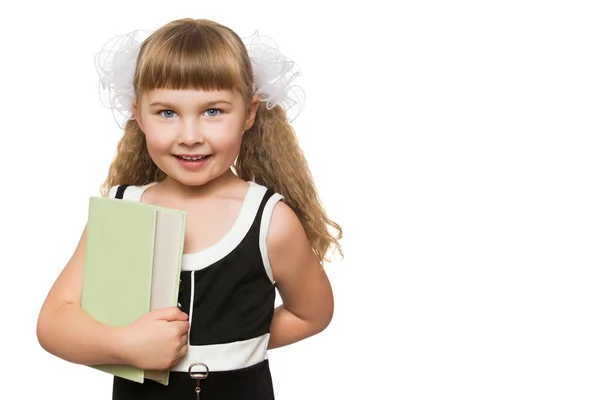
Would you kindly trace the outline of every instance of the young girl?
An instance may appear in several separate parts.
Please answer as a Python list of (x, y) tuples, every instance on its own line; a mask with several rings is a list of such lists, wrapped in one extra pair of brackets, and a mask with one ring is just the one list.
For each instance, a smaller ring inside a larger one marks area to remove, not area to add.
[[(341, 228), (327, 217), (320, 203), (309, 169), (286, 115), (292, 93), (290, 61), (281, 57), (276, 48), (263, 45), (256, 36), (248, 46), (228, 27), (206, 20), (180, 19), (162, 27), (137, 46), (133, 36), (128, 36), (121, 48), (110, 54), (121, 59), (119, 76), (101, 70), (102, 83), (110, 89), (114, 108), (129, 116), (117, 152), (102, 189), (103, 195), (183, 210), (188, 214), (178, 307), (151, 311), (126, 327), (114, 327), (101, 324), (85, 313), (80, 306), (86, 237), (85, 229), (75, 252), (49, 292), (39, 316), (37, 332), (40, 343), (48, 352), (71, 362), (88, 365), (123, 363), (146, 369), (172, 369), (168, 386), (148, 380), (141, 384), (114, 377), (113, 400), (156, 399), (274, 399), (267, 351), (305, 339), (325, 329), (333, 315), (333, 293), (322, 265), (331, 247), (340, 250)], [(197, 390), (196, 375), (188, 373), (192, 364), (208, 371)], [(274, 308), (276, 287), (284, 304)], [(132, 75), (132, 86), (120, 77)]]

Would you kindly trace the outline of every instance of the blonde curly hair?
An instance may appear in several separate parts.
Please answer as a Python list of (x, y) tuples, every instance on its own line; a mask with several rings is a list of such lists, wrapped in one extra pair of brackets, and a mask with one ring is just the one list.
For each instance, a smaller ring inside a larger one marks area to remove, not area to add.
[[(209, 20), (180, 19), (167, 24), (155, 32), (143, 42), (137, 61), (133, 84), (138, 99), (143, 92), (159, 88), (175, 89), (238, 90), (249, 104), (254, 94), (252, 67), (245, 45), (238, 35), (229, 28)], [(321, 263), (331, 261), (327, 253), (335, 249), (343, 257), (341, 246), (342, 228), (328, 217), (321, 202), (307, 162), (297, 140), (294, 130), (288, 121), (284, 110), (279, 105), (269, 110), (262, 101), (258, 108), (254, 124), (243, 136), (239, 154), (232, 169), (240, 179), (254, 181), (283, 195), (285, 203), (295, 212), (303, 226), (312, 249)], [(110, 188), (118, 184), (142, 185), (163, 180), (167, 176), (155, 164), (148, 153), (145, 136), (135, 120), (128, 120), (124, 132), (118, 144), (115, 157), (110, 166), (107, 177), (101, 188), (101, 193), (106, 196)]]

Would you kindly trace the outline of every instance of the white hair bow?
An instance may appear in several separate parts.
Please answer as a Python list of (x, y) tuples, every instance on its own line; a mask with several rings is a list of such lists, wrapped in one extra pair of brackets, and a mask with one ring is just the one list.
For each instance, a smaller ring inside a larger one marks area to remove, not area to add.
[[(242, 39), (248, 51), (252, 64), (256, 94), (266, 104), (267, 110), (279, 105), (285, 110), (289, 121), (293, 121), (302, 111), (305, 101), (305, 93), (298, 85), (292, 85), (292, 81), (301, 73), (296, 63), (282, 54), (274, 40), (267, 36), (262, 36), (256, 32), (249, 37)], [(117, 123), (123, 129), (126, 121), (133, 118), (132, 104), (135, 99), (135, 92), (133, 86), (133, 80), (137, 59), (142, 42), (152, 33), (144, 30), (136, 30), (126, 34), (115, 37), (107, 42), (100, 52), (96, 54), (95, 61), (96, 68), (99, 78), (101, 103), (111, 109)]]

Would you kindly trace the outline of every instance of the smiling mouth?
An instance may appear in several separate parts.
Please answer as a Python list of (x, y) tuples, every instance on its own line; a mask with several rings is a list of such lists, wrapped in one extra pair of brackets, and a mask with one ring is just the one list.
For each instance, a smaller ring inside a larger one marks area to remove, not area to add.
[(175, 155), (175, 157), (186, 161), (199, 161), (204, 159), (210, 156), (211, 155), (193, 156)]

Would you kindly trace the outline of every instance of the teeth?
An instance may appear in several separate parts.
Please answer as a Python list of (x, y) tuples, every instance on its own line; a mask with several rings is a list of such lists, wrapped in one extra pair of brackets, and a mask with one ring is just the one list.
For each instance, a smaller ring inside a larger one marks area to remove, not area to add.
[(188, 161), (195, 161), (200, 160), (205, 158), (207, 156), (193, 157), (180, 156), (180, 158), (181, 158)]

